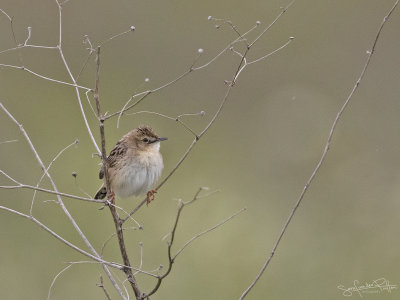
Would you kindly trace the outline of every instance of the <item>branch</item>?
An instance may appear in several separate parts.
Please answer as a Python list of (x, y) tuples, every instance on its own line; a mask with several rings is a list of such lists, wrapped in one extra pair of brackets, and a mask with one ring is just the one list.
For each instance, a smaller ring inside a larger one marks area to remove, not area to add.
[(138, 111), (138, 112), (127, 114), (128, 115), (133, 115), (140, 114), (144, 113), (157, 115), (176, 122), (183, 126), (185, 129), (196, 137), (198, 137), (198, 136), (194, 131), (194, 130), (190, 128), (187, 124), (182, 121), (181, 118), (184, 116), (199, 116), (197, 115), (204, 116), (206, 112), (202, 111), (198, 113), (187, 113), (179, 115), (176, 117), (167, 116), (167, 115), (151, 111)]
[(18, 142), (18, 140), (6, 140), (1, 142), (0, 141), (0, 145), (3, 144), (11, 143)]
[(381, 23), (375, 38), (372, 46), (372, 50), (368, 52), (367, 58), (362, 70), (359, 76), (350, 93), (342, 106), (338, 112), (330, 130), (327, 141), (325, 145), (324, 150), (321, 157), (312, 173), (310, 177), (307, 181), (300, 195), (290, 213), (274, 245), (270, 254), (259, 272), (254, 280), (250, 285), (243, 293), (239, 299), (240, 300), (244, 299), (261, 277), (265, 271), (274, 255), (280, 243), (282, 238), (286, 231), (297, 209), (303, 200), (304, 196), (313, 180), (320, 168), (325, 159), (329, 149), (333, 135), (335, 131), (337, 124), (345, 109), (348, 105), (352, 97), (359, 86), (360, 83), (363, 78), (370, 63), (372, 55), (373, 55), (379, 38), (382, 30), (385, 24), (398, 4), (400, 0), (397, 0), (393, 6), (386, 15)]
[[(46, 167), (46, 172), (43, 172), (43, 173), (38, 182), (36, 185), (36, 187), (37, 189), (40, 185), (46, 174), (45, 173), (48, 172), (53, 164), (66, 150), (74, 145), (77, 145), (79, 142), (79, 140), (75, 140), (75, 141), (64, 148), (57, 154), (49, 164), (47, 168)], [(30, 211), (30, 215), (34, 214), (33, 213), (33, 208), (35, 200), (36, 194), (37, 194), (37, 190), (35, 190), (33, 194)]]
[[(5, 189), (31, 189), (36, 191), (40, 191), (46, 193), (52, 194), (69, 198), (74, 199), (85, 201), (89, 202), (100, 203), (104, 204), (105, 202), (102, 200), (95, 199), (82, 197), (70, 194), (60, 192), (46, 189), (34, 186), (18, 183), (18, 185), (12, 186), (0, 186), (0, 188)], [(4, 172), (0, 170), (1, 174), (2, 173)]]
[[(5, 15), (8, 19), (10, 23), (10, 28), (12, 35), (15, 46), (17, 47), (18, 45), (15, 34), (13, 23), (13, 17), (10, 17), (4, 10), (0, 9), (0, 12)], [(22, 64), (22, 56), (20, 51), (18, 51), (18, 55), (20, 63)]]
[(111, 300), (111, 298), (104, 285), (102, 276), (100, 276), (100, 283), (95, 285), (99, 287), (103, 290), (103, 291), (105, 295), (108, 300)]
[(4, 64), (0, 64), (1, 67), (5, 67), (9, 68), (18, 69), (29, 73), (35, 76), (46, 80), (64, 85), (76, 87), (77, 90), (82, 89), (89, 91), (91, 91), (91, 89), (90, 88), (78, 85), (75, 83), (70, 83), (54, 79), (37, 73), (23, 66), (19, 66)]
[(50, 300), (51, 291), (55, 282), (60, 275), (70, 268), (73, 264), (70, 264), (68, 265), (64, 268), (57, 274), (56, 275), (53, 279), (49, 288), (47, 299), (48, 300)]
[(168, 243), (167, 254), (168, 252), (168, 268), (166, 272), (162, 275), (158, 276), (158, 280), (154, 288), (148, 293), (143, 296), (143, 300), (147, 298), (154, 294), (160, 287), (163, 280), (169, 275), (171, 271), (176, 258), (181, 252), (195, 240), (204, 235), (212, 231), (221, 226), (245, 210), (246, 210), (246, 207), (237, 212), (232, 215), (223, 221), (212, 227), (198, 234), (193, 237), (187, 242), (186, 242), (182, 248), (178, 250), (176, 254), (172, 257), (172, 248), (175, 238), (176, 231), (180, 217), (184, 207), (191, 204), (197, 200), (202, 198), (207, 197), (215, 193), (213, 192), (201, 197), (198, 195), (206, 188), (200, 188), (195, 194), (192, 200), (186, 202), (180, 201), (179, 206), (173, 227), (170, 240)]
[(107, 192), (107, 196), (108, 202), (111, 198), (111, 204), (113, 205), (109, 205), (110, 210), (115, 226), (119, 244), (121, 255), (125, 266), (123, 270), (134, 292), (136, 299), (142, 299), (142, 294), (138, 286), (135, 278), (133, 274), (129, 258), (126, 249), (122, 227), (121, 221), (114, 205), (114, 201), (112, 200), (111, 193), (110, 180), (108, 172), (108, 165), (105, 141), (104, 119), (101, 113), (100, 103), (99, 98), (99, 82), (100, 60), (100, 51), (101, 47), (98, 45), (96, 55), (96, 75), (94, 95), (99, 122), (100, 133), (101, 141), (101, 154), (105, 177), (105, 183)]

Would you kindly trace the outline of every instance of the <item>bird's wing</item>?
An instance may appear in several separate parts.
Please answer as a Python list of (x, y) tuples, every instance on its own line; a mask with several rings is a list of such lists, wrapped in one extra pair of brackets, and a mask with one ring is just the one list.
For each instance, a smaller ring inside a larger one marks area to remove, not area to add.
[[(123, 140), (121, 140), (117, 142), (117, 143), (111, 151), (107, 159), (109, 169), (114, 167), (121, 156), (124, 156), (128, 148), (126, 146), (123, 142)], [(99, 172), (99, 179), (103, 179), (104, 175), (104, 166), (102, 165)]]

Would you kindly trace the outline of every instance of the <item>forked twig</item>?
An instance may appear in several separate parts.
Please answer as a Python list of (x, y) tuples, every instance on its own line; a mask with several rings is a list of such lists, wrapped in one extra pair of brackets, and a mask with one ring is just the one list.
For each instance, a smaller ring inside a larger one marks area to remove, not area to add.
[(242, 212), (246, 210), (246, 207), (240, 210), (221, 222), (206, 230), (198, 234), (197, 234), (188, 241), (179, 249), (175, 255), (172, 255), (172, 247), (174, 243), (175, 239), (176, 232), (180, 218), (182, 212), (185, 207), (202, 198), (208, 197), (217, 192), (217, 191), (212, 192), (206, 195), (200, 196), (200, 193), (206, 188), (200, 188), (195, 194), (191, 201), (184, 202), (181, 200), (179, 201), (179, 205), (172, 230), (170, 234), (170, 239), (168, 243), (167, 253), (168, 255), (168, 267), (166, 271), (163, 275), (157, 277), (158, 279), (156, 284), (154, 288), (148, 293), (143, 296), (143, 299), (148, 299), (148, 297), (154, 294), (160, 287), (163, 280), (169, 275), (171, 271), (176, 258), (182, 251), (194, 241), (204, 235), (216, 229), (235, 217)]

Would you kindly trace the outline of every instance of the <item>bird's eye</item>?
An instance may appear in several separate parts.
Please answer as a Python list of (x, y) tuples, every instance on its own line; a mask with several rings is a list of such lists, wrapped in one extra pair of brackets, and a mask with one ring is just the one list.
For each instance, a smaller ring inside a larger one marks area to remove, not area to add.
[(146, 143), (149, 141), (147, 138), (143, 138), (142, 141)]

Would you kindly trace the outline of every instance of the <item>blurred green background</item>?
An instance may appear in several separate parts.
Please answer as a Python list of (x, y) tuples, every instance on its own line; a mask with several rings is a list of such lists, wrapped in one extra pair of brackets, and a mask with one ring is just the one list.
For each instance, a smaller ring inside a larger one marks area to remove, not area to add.
[[(170, 275), (151, 299), (237, 299), (254, 278), (270, 251), (289, 213), (321, 155), (332, 121), (359, 75), (380, 23), (394, 0), (302, 1), (295, 3), (280, 20), (253, 48), (250, 57), (257, 58), (277, 48), (294, 35), (295, 40), (284, 50), (264, 61), (250, 66), (242, 73), (221, 115), (176, 173), (158, 193), (155, 201), (134, 216), (145, 230), (126, 231), (127, 248), (135, 265), (139, 264), (140, 242), (144, 245), (143, 270), (152, 270), (167, 263), (165, 235), (171, 230), (177, 209), (177, 199), (190, 200), (201, 185), (220, 192), (184, 209), (174, 247), (175, 251), (195, 234), (212, 226), (244, 207), (248, 210), (190, 246), (178, 258)], [(385, 27), (366, 76), (340, 121), (328, 156), (304, 199), (267, 271), (247, 299), (345, 299), (337, 285), (352, 286), (354, 280), (369, 282), (382, 277), (399, 286), (399, 204), (400, 56), (400, 13), (397, 9)], [(63, 7), (63, 48), (72, 72), (77, 75), (87, 56), (83, 36), (87, 34), (94, 45), (135, 25), (136, 31), (116, 39), (102, 47), (100, 94), (103, 111), (116, 112), (133, 93), (162, 85), (187, 70), (200, 48), (205, 49), (198, 65), (209, 61), (236, 36), (226, 25), (216, 30), (215, 22), (206, 21), (209, 15), (231, 20), (242, 33), (261, 20), (260, 30), (275, 18), (287, 1), (139, 1), (71, 1)], [(0, 68), (0, 100), (25, 127), (46, 165), (60, 150), (78, 138), (80, 144), (66, 151), (50, 170), (60, 191), (84, 196), (81, 189), (92, 195), (102, 183), (97, 179), (99, 158), (91, 158), (95, 151), (85, 128), (73, 88), (40, 79), (20, 70)], [(69, 261), (87, 260), (24, 218), (0, 211), (0, 299), (46, 299), (51, 280)], [(149, 110), (172, 116), (205, 111), (205, 117), (188, 117), (184, 120), (198, 132), (208, 123), (227, 89), (224, 80), (230, 79), (239, 57), (228, 52), (207, 68), (192, 74), (175, 84), (149, 96), (134, 111)], [(28, 25), (32, 27), (31, 44), (56, 46), (58, 37), (58, 11), (54, 1), (24, 1), (2, 0), (0, 7), (13, 17), (17, 40), (21, 43), (26, 39)], [(153, 115), (124, 115), (118, 129), (115, 118), (106, 122), (107, 147), (108, 151), (123, 134), (143, 123), (150, 124), (160, 135), (170, 137), (162, 146), (165, 164), (164, 175), (172, 169), (192, 140), (192, 136), (175, 122)], [(17, 139), (15, 143), (0, 144), (0, 168), (23, 183), (35, 185), (42, 173), (20, 132), (4, 113), (0, 112), (0, 142)], [(113, 300), (118, 298), (98, 264), (74, 265), (55, 282), (51, 299), (104, 299), (104, 293), (96, 286), (102, 273)], [(97, 250), (114, 231), (110, 212), (90, 203), (65, 198), (66, 205)], [(38, 194), (33, 215), (65, 238), (86, 250), (85, 246), (61, 210), (50, 194)], [(24, 66), (38, 73), (69, 82), (69, 77), (56, 50), (21, 49)], [(0, 205), (28, 213), (32, 197), (31, 190), (0, 190)], [(0, 14), (0, 50), (14, 47), (8, 20)], [(92, 58), (79, 79), (80, 84), (93, 88), (95, 66)], [(400, 299), (400, 290), (363, 295), (365, 299)], [(105, 249), (105, 259), (121, 261), (116, 239)], [(95, 137), (99, 140), (97, 124), (82, 92), (82, 101)], [(0, 54), (0, 64), (20, 65), (17, 52)], [(154, 279), (138, 275), (141, 290), (148, 291), (154, 286)], [(129, 212), (142, 198), (117, 201)], [(0, 184), (10, 184), (1, 176)], [(132, 222), (126, 222), (128, 228), (136, 225)], [(124, 274), (113, 271), (122, 280)], [(42, 187), (51, 188), (46, 180)], [(77, 171), (77, 180), (70, 175)]]

